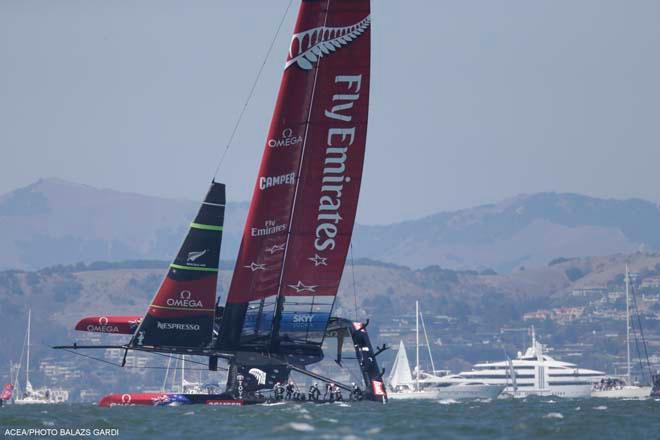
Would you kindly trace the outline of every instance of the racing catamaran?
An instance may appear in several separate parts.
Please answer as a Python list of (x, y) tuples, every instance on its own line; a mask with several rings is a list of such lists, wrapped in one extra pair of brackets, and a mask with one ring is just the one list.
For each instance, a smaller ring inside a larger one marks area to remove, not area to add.
[[(76, 325), (77, 330), (133, 335), (121, 349), (209, 357), (208, 368), (217, 371), (219, 358), (228, 361), (229, 369), (226, 392), (218, 395), (181, 395), (191, 403), (242, 404), (263, 401), (258, 393), (287, 381), (292, 370), (350, 391), (350, 387), (306, 370), (324, 358), (322, 346), (326, 337), (338, 338), (337, 362), (341, 362), (341, 348), (345, 338), (351, 337), (364, 382), (364, 399), (383, 401), (387, 398), (376, 357), (385, 347), (374, 351), (366, 331), (367, 324), (331, 316), (351, 240), (359, 194), (366, 142), (370, 78), (370, 0), (302, 0), (283, 75), (225, 307), (215, 301), (225, 202), (225, 185), (213, 181), (183, 244), (144, 316), (99, 316), (85, 318)], [(117, 404), (136, 402), (131, 396), (120, 395)], [(102, 348), (108, 347), (72, 345), (65, 349)]]

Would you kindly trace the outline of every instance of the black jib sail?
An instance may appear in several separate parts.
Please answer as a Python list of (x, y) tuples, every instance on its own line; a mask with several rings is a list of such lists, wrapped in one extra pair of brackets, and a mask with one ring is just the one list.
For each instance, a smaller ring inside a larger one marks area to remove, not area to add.
[(154, 346), (187, 347), (200, 347), (208, 345), (211, 341), (215, 312), (215, 305), (219, 258), (223, 228), (225, 204), (225, 184), (213, 182), (198, 212), (180, 249), (159, 289), (150, 304), (146, 314), (133, 337), (130, 345), (135, 347)]

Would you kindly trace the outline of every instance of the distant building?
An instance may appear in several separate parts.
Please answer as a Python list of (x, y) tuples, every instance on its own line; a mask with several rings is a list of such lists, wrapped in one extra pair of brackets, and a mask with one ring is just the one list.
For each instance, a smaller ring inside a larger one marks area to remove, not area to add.
[(523, 316), (523, 320), (525, 321), (536, 320), (543, 320), (550, 319), (552, 312), (549, 310), (537, 310), (537, 311), (525, 313)]
[(583, 316), (584, 312), (584, 307), (561, 307), (550, 310), (544, 309), (526, 313), (522, 316), (524, 321), (537, 320), (544, 320), (548, 319), (562, 323), (577, 319)]
[(552, 315), (551, 319), (557, 321), (562, 322), (571, 321), (579, 318), (583, 315), (584, 311), (584, 307), (560, 307), (552, 310)]
[(601, 287), (585, 287), (573, 290), (572, 293), (573, 296), (604, 296), (607, 292), (607, 288)]
[(641, 288), (656, 288), (660, 287), (660, 276), (650, 276), (652, 277), (647, 277), (643, 279), (640, 285)]

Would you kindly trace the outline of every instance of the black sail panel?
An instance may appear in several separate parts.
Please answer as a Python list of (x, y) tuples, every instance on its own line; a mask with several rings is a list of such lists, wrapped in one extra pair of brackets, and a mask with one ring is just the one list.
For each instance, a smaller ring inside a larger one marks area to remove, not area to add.
[(202, 347), (208, 345), (211, 341), (215, 312), (216, 290), (221, 242), (223, 230), (225, 203), (225, 184), (213, 182), (193, 222), (184, 241), (159, 289), (151, 302), (147, 312), (130, 344), (136, 346)]

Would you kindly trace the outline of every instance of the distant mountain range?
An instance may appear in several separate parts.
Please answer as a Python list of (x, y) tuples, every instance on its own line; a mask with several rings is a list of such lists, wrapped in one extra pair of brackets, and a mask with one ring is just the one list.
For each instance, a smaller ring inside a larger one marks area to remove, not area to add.
[[(493, 269), (499, 272), (507, 272), (522, 266), (540, 266), (557, 257), (576, 257), (660, 249), (660, 208), (656, 204), (638, 199), (619, 200), (594, 198), (575, 194), (540, 193), (518, 196), (498, 203), (452, 212), (443, 212), (420, 219), (382, 226), (357, 225), (354, 236), (354, 255), (414, 267), (439, 266), (456, 269)], [(194, 201), (153, 197), (104, 189), (49, 178), (0, 196), (0, 269), (35, 269), (48, 266), (81, 262), (147, 259), (168, 259), (176, 250), (199, 203)], [(247, 202), (228, 204), (222, 258), (228, 260), (235, 259), (248, 206)]]

